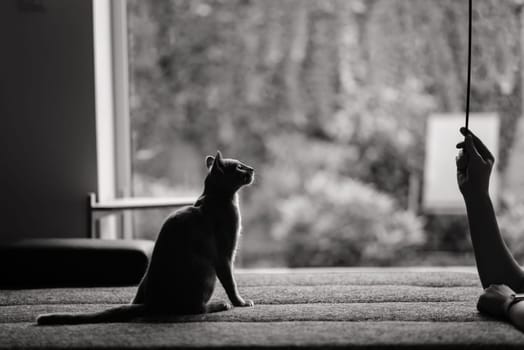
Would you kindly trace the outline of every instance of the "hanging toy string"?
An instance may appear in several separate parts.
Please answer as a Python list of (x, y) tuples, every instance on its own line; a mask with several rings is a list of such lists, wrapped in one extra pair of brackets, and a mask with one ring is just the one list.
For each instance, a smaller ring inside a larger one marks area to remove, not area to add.
[(469, 0), (469, 15), (468, 46), (468, 55), (467, 72), (467, 76), (466, 99), (466, 113), (465, 128), (468, 129), (469, 125), (469, 120), (470, 100), (470, 96), (471, 74), (471, 57), (472, 35), (472, 0)]

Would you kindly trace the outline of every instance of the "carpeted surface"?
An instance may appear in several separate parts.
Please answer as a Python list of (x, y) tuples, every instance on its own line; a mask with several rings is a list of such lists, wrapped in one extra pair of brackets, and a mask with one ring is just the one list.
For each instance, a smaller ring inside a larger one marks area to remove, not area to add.
[[(73, 326), (36, 326), (34, 320), (37, 314), (49, 312), (72, 312), (95, 311), (127, 302), (133, 297), (136, 287), (0, 290), (0, 347), (52, 348), (121, 347), (148, 348), (168, 347), (191, 348), (195, 347), (280, 348), (408, 348), (447, 348), (466, 347), (471, 349), (524, 348), (524, 335), (510, 325), (478, 315), (475, 306), (481, 288), (474, 270), (462, 271), (431, 269), (364, 269), (245, 271), (236, 274), (241, 294), (255, 302), (255, 308), (239, 308), (220, 313), (159, 319), (138, 319), (131, 323), (100, 324)], [(222, 287), (217, 287), (214, 299), (226, 299)]]

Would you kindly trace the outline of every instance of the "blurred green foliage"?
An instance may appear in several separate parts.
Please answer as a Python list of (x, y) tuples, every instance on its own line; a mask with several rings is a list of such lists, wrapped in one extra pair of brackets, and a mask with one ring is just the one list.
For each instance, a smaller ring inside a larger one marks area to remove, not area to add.
[(518, 200), (513, 196), (507, 195), (503, 198), (498, 219), (501, 232), (509, 248), (518, 262), (523, 263), (524, 261), (524, 240), (522, 239), (524, 223), (524, 202)]
[[(465, 98), (467, 31), (467, 0), (128, 0), (134, 190), (135, 195), (156, 195), (199, 194), (205, 174), (204, 156), (220, 149), (226, 156), (238, 158), (257, 168), (257, 184), (242, 192), (244, 234), (239, 258), (245, 266), (280, 265), (380, 265), (430, 261), (427, 251), (438, 250), (461, 256), (469, 249), (464, 216), (423, 218), (409, 203), (421, 200), (409, 184), (420, 179), (423, 171), (426, 117), (432, 113), (463, 112)], [(503, 172), (513, 140), (516, 120), (520, 114), (519, 15), (512, 0), (475, 0), (471, 110), (476, 112), (497, 111), (502, 121), (499, 171)], [(136, 219), (138, 235), (155, 238), (162, 218), (143, 212)]]
[(282, 219), (273, 234), (284, 238), (286, 247), (286, 259), (289, 266), (341, 266), (364, 265), (389, 265), (398, 263), (403, 254), (407, 256), (424, 243), (425, 237), (421, 220), (410, 212), (399, 209), (393, 198), (370, 187), (356, 180), (336, 179), (331, 172), (318, 172), (308, 180), (301, 195), (290, 197), (281, 204)]

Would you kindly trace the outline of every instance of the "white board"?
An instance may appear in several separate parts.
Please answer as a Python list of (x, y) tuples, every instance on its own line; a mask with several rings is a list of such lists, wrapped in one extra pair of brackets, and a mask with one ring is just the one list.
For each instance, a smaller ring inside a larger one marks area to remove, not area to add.
[[(465, 125), (465, 114), (436, 114), (430, 116), (427, 123), (423, 195), (423, 207), (425, 212), (440, 214), (461, 214), (465, 213), (464, 201), (458, 187), (456, 176), (456, 167), (455, 158), (459, 150), (454, 146), (459, 142), (465, 138), (459, 133), (459, 128)], [(491, 151), (496, 159), (498, 154), (499, 134), (499, 119), (497, 114), (493, 113), (470, 114), (469, 125), (470, 130), (478, 136)], [(490, 183), (490, 195), (495, 204), (497, 196), (498, 176), (495, 167), (492, 172)]]

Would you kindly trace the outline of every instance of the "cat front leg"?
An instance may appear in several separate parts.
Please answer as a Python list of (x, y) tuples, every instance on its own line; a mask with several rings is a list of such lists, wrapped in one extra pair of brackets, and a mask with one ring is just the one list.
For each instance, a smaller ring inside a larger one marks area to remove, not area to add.
[(227, 261), (221, 261), (215, 266), (217, 276), (225, 290), (228, 297), (233, 305), (239, 307), (249, 307), (254, 305), (253, 300), (244, 300), (239, 294), (235, 280), (233, 274), (233, 267), (231, 262)]

